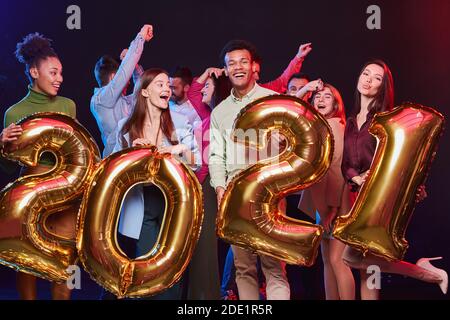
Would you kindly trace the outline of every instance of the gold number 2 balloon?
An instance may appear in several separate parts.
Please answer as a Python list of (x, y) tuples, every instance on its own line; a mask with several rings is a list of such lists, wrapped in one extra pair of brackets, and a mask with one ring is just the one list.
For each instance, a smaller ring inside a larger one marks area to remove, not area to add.
[(369, 174), (354, 205), (349, 214), (338, 218), (334, 233), (335, 237), (365, 253), (369, 252), (390, 260), (403, 259), (409, 243), (405, 240), (405, 233), (413, 211), (418, 187), (424, 183), (430, 165), (436, 153), (437, 145), (444, 128), (444, 118), (441, 114), (430, 108), (415, 104), (408, 103), (390, 112), (376, 114), (368, 131), (377, 138), (378, 144)]
[[(102, 161), (94, 175), (88, 188), (80, 211), (79, 236), (77, 243), (80, 258), (85, 269), (95, 281), (119, 297), (142, 297), (156, 294), (172, 286), (180, 279), (190, 260), (199, 237), (203, 214), (201, 186), (192, 171), (185, 165), (176, 160), (172, 156), (159, 154), (155, 147), (125, 149)], [(130, 188), (143, 183), (151, 183), (159, 187), (165, 196), (166, 202), (165, 215), (157, 242), (149, 253), (133, 260), (127, 257), (118, 245), (116, 233), (123, 199)]]
[[(25, 175), (6, 187), (0, 194), (0, 263), (20, 271), (35, 275), (42, 278), (58, 282), (65, 281), (69, 275), (66, 270), (76, 259), (75, 238), (70, 239), (53, 233), (49, 230), (46, 222), (50, 216), (57, 215), (68, 209), (75, 215), (72, 220), (75, 227), (80, 197), (93, 170), (96, 160), (101, 158), (96, 144), (87, 131), (75, 120), (65, 115), (52, 113), (40, 113), (28, 117), (18, 123), (23, 128), (23, 134), (15, 141), (7, 145), (3, 151), (3, 155), (8, 158), (19, 162), (28, 168)], [(56, 159), (56, 165), (52, 168), (43, 167), (38, 162), (42, 152), (52, 152)]]
[[(262, 160), (239, 173), (229, 184), (221, 204), (217, 221), (217, 230), (219, 237), (232, 244), (294, 264), (311, 266), (315, 261), (323, 230), (321, 226), (287, 217), (278, 210), (278, 202), (287, 195), (309, 187), (321, 179), (330, 166), (333, 150), (333, 137), (326, 120), (310, 105), (296, 98), (287, 96), (271, 96), (256, 100), (244, 108), (235, 120), (232, 137), (237, 142), (245, 143), (248, 147), (253, 146), (260, 150), (266, 149), (267, 136), (272, 132), (277, 131), (285, 137), (287, 145), (283, 152), (278, 156)], [(257, 130), (257, 134), (246, 134), (246, 139), (240, 138), (237, 133), (245, 133), (252, 129)]]

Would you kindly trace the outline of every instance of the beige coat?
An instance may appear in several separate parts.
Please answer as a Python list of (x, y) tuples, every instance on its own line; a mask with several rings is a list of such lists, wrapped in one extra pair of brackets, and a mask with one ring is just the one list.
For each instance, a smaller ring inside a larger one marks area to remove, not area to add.
[(298, 208), (314, 219), (316, 218), (316, 209), (323, 219), (323, 216), (320, 214), (328, 212), (328, 207), (339, 207), (338, 211), (339, 215), (346, 214), (350, 210), (349, 192), (342, 174), (341, 167), (343, 152), (345, 127), (338, 118), (327, 119), (332, 131), (334, 138), (334, 152), (332, 161), (329, 170), (320, 182), (312, 186), (304, 191), (299, 204)]

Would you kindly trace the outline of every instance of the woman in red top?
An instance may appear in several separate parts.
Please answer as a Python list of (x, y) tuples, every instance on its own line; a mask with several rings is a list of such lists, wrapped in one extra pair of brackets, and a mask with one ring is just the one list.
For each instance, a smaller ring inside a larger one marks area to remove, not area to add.
[[(342, 164), (343, 174), (352, 190), (354, 201), (361, 186), (365, 181), (376, 149), (376, 139), (368, 131), (373, 116), (377, 113), (392, 110), (394, 103), (393, 81), (391, 71), (383, 61), (373, 60), (365, 64), (360, 74), (355, 95), (355, 109), (353, 113), (347, 120), (344, 142), (344, 154)], [(361, 270), (361, 300), (378, 299), (380, 292), (376, 289), (369, 289), (366, 284), (369, 276), (366, 271), (369, 266), (374, 265), (379, 266), (382, 272), (401, 274), (431, 283), (438, 283), (442, 291), (446, 294), (448, 282), (448, 277), (446, 272), (431, 265), (428, 258), (422, 258), (415, 265), (404, 261), (387, 261), (381, 258), (369, 254), (364, 257), (360, 251), (347, 246), (342, 259), (351, 267)], [(424, 187), (418, 191), (418, 199), (423, 199), (425, 195)]]

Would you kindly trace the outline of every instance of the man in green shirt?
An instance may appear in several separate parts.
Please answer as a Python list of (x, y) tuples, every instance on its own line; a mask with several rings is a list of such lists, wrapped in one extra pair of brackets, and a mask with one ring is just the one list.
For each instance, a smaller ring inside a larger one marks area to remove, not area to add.
[[(255, 61), (257, 57), (256, 50), (252, 44), (241, 40), (233, 40), (228, 43), (221, 52), (225, 66), (225, 73), (229, 78), (233, 88), (230, 96), (217, 106), (211, 113), (211, 126), (209, 167), (212, 185), (216, 190), (218, 202), (222, 200), (227, 184), (238, 173), (253, 163), (257, 160), (246, 157), (245, 147), (236, 143), (229, 137), (235, 120), (241, 109), (256, 99), (277, 93), (261, 87), (256, 83), (255, 75), (258, 67)], [(236, 279), (240, 300), (259, 300), (259, 289), (256, 264), (257, 256), (249, 251), (236, 246), (231, 246), (235, 257)], [(260, 255), (262, 269), (267, 281), (266, 291), (268, 300), (290, 300), (290, 290), (286, 275), (284, 262), (265, 255)]]

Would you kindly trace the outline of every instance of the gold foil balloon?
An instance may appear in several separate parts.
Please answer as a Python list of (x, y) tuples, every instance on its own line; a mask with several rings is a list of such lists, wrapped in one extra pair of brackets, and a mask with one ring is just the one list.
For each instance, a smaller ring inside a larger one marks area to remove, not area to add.
[[(20, 271), (53, 281), (60, 282), (65, 281), (69, 275), (65, 270), (76, 261), (75, 232), (72, 238), (53, 233), (49, 227), (48, 220), (57, 220), (62, 213), (71, 215), (72, 229), (75, 231), (76, 217), (80, 200), (96, 162), (101, 157), (97, 146), (85, 128), (75, 120), (65, 115), (53, 113), (43, 113), (30, 116), (19, 122), (24, 133), (15, 141), (6, 145), (2, 155), (27, 167), (24, 175), (8, 186), (0, 193), (0, 263)], [(46, 151), (54, 154), (57, 163), (54, 167), (46, 166), (38, 163), (41, 154)]]
[[(307, 188), (321, 179), (327, 171), (331, 163), (333, 148), (333, 137), (327, 122), (313, 107), (299, 99), (287, 96), (270, 96), (255, 101), (244, 108), (235, 121), (232, 137), (236, 142), (246, 143), (248, 147), (252, 146), (260, 150), (265, 150), (267, 138), (270, 133), (277, 131), (285, 137), (287, 144), (283, 152), (278, 156), (264, 159), (242, 171), (229, 183), (220, 207), (217, 222), (217, 234), (226, 241), (250, 250), (277, 258), (292, 264), (311, 266), (315, 262), (323, 230), (321, 226), (283, 216), (277, 207), (280, 200), (289, 194)], [(256, 134), (251, 132), (252, 129), (257, 130)], [(239, 137), (242, 132), (246, 137)], [(246, 152), (250, 153), (249, 147)]]
[(354, 205), (349, 214), (338, 218), (334, 233), (336, 238), (365, 253), (369, 252), (389, 260), (402, 260), (409, 244), (405, 239), (405, 233), (415, 206), (416, 194), (419, 186), (423, 184), (426, 178), (428, 169), (435, 155), (439, 139), (443, 131), (444, 123), (444, 118), (441, 114), (430, 108), (415, 104), (407, 103), (392, 111), (375, 115), (368, 131), (377, 138), (378, 144), (369, 174)]
[[(134, 298), (154, 295), (172, 286), (180, 279), (190, 260), (199, 237), (203, 214), (201, 187), (193, 172), (185, 165), (176, 160), (172, 156), (159, 154), (155, 147), (127, 149), (112, 155), (101, 162), (87, 190), (80, 212), (78, 247), (80, 258), (85, 269), (95, 281), (119, 297), (130, 297)], [(150, 183), (158, 186), (165, 195), (166, 203), (165, 215), (157, 242), (151, 251), (144, 256), (133, 259), (128, 258), (118, 245), (117, 232), (122, 202), (128, 190), (135, 185)]]

